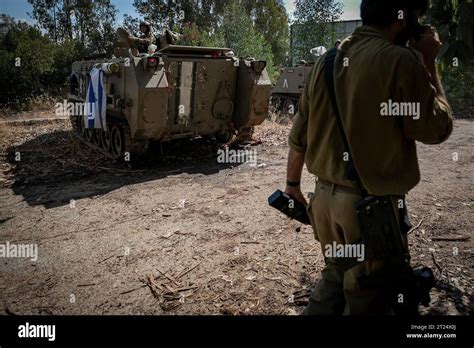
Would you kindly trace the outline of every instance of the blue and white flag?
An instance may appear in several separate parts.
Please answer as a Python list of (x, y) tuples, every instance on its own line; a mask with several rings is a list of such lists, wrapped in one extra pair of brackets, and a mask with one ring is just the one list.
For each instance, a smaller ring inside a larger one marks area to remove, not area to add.
[(87, 92), (86, 101), (88, 106), (87, 109), (87, 116), (84, 121), (85, 121), (85, 128), (89, 128), (106, 129), (106, 93), (103, 79), (104, 73), (101, 69), (93, 68), (90, 73), (90, 79)]

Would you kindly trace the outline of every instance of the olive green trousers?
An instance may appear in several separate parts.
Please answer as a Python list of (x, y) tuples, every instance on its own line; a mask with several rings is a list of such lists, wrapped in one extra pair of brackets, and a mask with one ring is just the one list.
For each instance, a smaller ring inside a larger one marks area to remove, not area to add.
[[(366, 260), (347, 270), (338, 261), (337, 257), (325, 257), (326, 265), (322, 272), (321, 278), (315, 287), (309, 299), (309, 303), (302, 314), (307, 315), (387, 315), (394, 314), (388, 289), (376, 282), (372, 285), (361, 287), (358, 279), (362, 277), (368, 279), (375, 274), (384, 271), (384, 262), (380, 260)], [(347, 190), (339, 186), (318, 182), (316, 184), (315, 194), (311, 200), (308, 209), (316, 239), (321, 243), (321, 250), (324, 256), (327, 244), (332, 246), (334, 242), (339, 245), (351, 244), (360, 240), (361, 236), (355, 205), (361, 198), (355, 191)], [(404, 239), (405, 248), (407, 248), (406, 235)], [(392, 203), (396, 205), (395, 198)]]

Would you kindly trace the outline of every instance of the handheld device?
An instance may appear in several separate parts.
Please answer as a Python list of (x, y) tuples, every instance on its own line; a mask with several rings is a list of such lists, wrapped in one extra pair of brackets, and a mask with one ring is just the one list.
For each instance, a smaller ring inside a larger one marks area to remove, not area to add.
[(407, 24), (407, 30), (408, 28), (410, 38), (412, 38), (417, 41), (420, 40), (425, 31), (432, 27), (429, 25), (425, 25), (420, 23), (416, 11), (411, 11), (408, 13)]
[(269, 205), (280, 211), (289, 217), (302, 223), (307, 225), (311, 225), (311, 223), (308, 215), (305, 206), (299, 202), (289, 195), (285, 193), (280, 190), (276, 190), (268, 199)]

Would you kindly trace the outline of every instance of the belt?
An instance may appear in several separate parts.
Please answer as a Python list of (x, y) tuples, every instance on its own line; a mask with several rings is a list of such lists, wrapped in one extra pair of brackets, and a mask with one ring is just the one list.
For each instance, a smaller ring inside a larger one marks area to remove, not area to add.
[(344, 186), (319, 178), (317, 180), (318, 184), (319, 183), (330, 188), (335, 191), (340, 191), (358, 195), (362, 195), (362, 191), (360, 189), (352, 188)]

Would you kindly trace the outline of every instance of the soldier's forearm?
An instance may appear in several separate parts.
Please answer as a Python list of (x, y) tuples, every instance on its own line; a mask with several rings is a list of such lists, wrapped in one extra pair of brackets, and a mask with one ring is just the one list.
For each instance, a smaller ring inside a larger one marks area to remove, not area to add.
[(427, 64), (428, 71), (430, 72), (431, 78), (431, 82), (434, 86), (436, 89), (437, 93), (437, 97), (443, 99), (447, 104), (447, 98), (443, 87), (438, 74), (435, 63), (433, 61), (432, 65), (431, 63)]
[(302, 172), (304, 164), (305, 156), (305, 152), (298, 152), (291, 147), (288, 155), (287, 174), (287, 180), (293, 182), (299, 182), (301, 179)]

